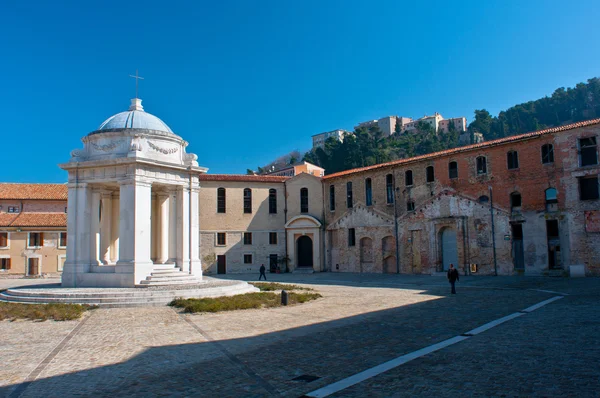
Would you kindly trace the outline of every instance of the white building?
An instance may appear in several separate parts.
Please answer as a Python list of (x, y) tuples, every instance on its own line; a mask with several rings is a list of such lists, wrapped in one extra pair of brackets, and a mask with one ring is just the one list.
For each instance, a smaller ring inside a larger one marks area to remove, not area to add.
[(338, 141), (343, 142), (344, 138), (347, 134), (353, 134), (346, 130), (341, 129), (337, 129), (331, 131), (318, 134), (312, 136), (312, 140), (313, 148), (324, 148), (325, 142), (327, 139), (332, 138), (336, 139)]
[(399, 131), (403, 131), (405, 130), (404, 126), (409, 123), (412, 122), (412, 118), (397, 116), (387, 116), (379, 119), (358, 123), (354, 128), (357, 129), (363, 127), (370, 128), (368, 127), (376, 126), (380, 129), (385, 136), (393, 135), (398, 127)]
[(140, 99), (134, 98), (129, 110), (112, 116), (82, 139), (85, 148), (72, 151), (70, 161), (59, 166), (68, 171), (67, 256), (62, 275), (62, 286), (67, 287), (133, 287), (137, 285), (151, 285), (157, 283), (153, 276), (162, 273), (162, 284), (166, 272), (182, 283), (198, 283), (201, 279), (202, 271), (199, 254), (199, 175), (208, 169), (197, 166), (197, 155), (186, 153), (187, 142), (177, 135), (160, 119), (144, 111)]

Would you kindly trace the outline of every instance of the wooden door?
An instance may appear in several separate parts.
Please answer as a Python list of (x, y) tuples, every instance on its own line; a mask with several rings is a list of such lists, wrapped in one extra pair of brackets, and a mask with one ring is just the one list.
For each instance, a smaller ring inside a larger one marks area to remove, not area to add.
[(39, 273), (39, 258), (29, 258), (28, 261), (28, 275), (38, 275)]

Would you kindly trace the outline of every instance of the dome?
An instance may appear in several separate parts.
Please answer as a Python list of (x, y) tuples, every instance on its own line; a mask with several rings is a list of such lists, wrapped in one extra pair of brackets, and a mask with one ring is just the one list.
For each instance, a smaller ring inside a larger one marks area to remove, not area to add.
[(141, 99), (135, 98), (131, 100), (130, 110), (116, 114), (110, 117), (100, 125), (97, 131), (102, 131), (116, 129), (147, 129), (171, 133), (174, 133), (172, 131), (162, 120), (155, 116), (144, 111), (141, 103)]

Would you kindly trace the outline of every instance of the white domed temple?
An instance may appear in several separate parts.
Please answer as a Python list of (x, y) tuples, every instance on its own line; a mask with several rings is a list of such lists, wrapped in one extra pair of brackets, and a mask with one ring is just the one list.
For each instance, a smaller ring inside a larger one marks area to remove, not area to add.
[(197, 283), (201, 281), (202, 275), (199, 253), (199, 220), (198, 209), (199, 175), (208, 170), (198, 166), (197, 156), (186, 152), (187, 142), (173, 132), (162, 120), (144, 111), (140, 99), (134, 98), (128, 110), (110, 117), (97, 129), (83, 138), (84, 148), (72, 151), (70, 161), (59, 166), (68, 172), (68, 250), (62, 278), (62, 287), (133, 287), (137, 285), (149, 285)]

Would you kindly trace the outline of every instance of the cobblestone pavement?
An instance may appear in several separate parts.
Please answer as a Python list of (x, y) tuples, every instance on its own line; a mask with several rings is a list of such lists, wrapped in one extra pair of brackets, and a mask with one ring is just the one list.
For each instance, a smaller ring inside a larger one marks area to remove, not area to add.
[[(307, 284), (322, 294), (323, 298), (306, 304), (274, 309), (238, 311), (218, 314), (182, 315), (170, 308), (101, 309), (89, 312), (82, 321), (56, 322), (0, 322), (0, 358), (0, 396), (46, 397), (83, 396), (271, 396), (297, 397), (397, 357), (460, 334), (554, 296), (558, 292), (569, 294), (564, 298), (464, 341), (413, 361), (339, 392), (336, 396), (600, 396), (600, 313), (597, 308), (600, 291), (600, 279), (579, 279), (511, 277), (481, 277), (461, 278), (456, 296), (448, 295), (449, 286), (442, 277), (335, 274), (306, 275), (268, 275), (270, 280)], [(29, 384), (22, 384), (35, 368), (40, 374)], [(300, 376), (316, 376), (314, 381), (292, 380)], [(235, 275), (241, 279), (252, 280), (256, 275)]]

